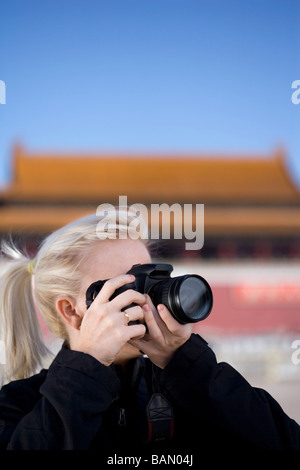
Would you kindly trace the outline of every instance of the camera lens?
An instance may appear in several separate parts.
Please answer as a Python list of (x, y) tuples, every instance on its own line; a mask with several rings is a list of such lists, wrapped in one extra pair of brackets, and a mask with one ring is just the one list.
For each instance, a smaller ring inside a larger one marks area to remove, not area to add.
[(169, 310), (175, 319), (182, 324), (187, 323), (194, 323), (205, 319), (210, 314), (213, 303), (213, 297), (211, 289), (207, 281), (200, 276), (196, 275), (186, 275), (168, 279), (170, 280), (161, 282), (154, 287), (149, 294), (156, 306), (160, 303), (163, 303)]
[(180, 283), (177, 302), (184, 314), (191, 322), (196, 321), (202, 320), (207, 317), (211, 309), (211, 301), (212, 299), (209, 290), (202, 280), (196, 277), (191, 276), (186, 278)]

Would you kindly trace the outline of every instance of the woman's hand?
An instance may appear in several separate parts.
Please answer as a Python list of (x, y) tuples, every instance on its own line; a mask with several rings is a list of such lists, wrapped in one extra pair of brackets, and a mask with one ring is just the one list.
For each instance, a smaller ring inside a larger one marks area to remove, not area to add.
[[(104, 285), (95, 299), (84, 315), (80, 328), (73, 333), (71, 347), (72, 349), (90, 354), (103, 364), (108, 366), (112, 363), (123, 346), (132, 339), (142, 338), (145, 334), (146, 330), (144, 323), (128, 325), (128, 320), (133, 321), (137, 320), (144, 321), (144, 312), (142, 308), (146, 301), (145, 296), (137, 291), (130, 289), (118, 295), (111, 302), (109, 299), (118, 288), (134, 281), (134, 276), (126, 274), (108, 280)], [(122, 310), (133, 302), (138, 305), (125, 310), (129, 317), (129, 319)]]
[(163, 369), (173, 356), (178, 348), (182, 345), (190, 338), (192, 331), (192, 326), (189, 324), (182, 325), (175, 320), (167, 308), (162, 304), (158, 305), (157, 310), (154, 306), (149, 296), (145, 295), (147, 301), (143, 306), (145, 323), (147, 324), (148, 331), (145, 336), (139, 339), (135, 338), (129, 342), (144, 352), (154, 364)]

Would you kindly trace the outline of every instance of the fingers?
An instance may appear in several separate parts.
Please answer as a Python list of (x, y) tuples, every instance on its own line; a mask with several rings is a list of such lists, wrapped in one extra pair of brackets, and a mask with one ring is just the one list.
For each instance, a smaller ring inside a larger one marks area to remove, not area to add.
[(116, 290), (124, 286), (127, 286), (125, 291), (117, 295), (111, 302), (118, 311), (133, 303), (140, 305), (143, 305), (145, 302), (145, 296), (134, 289), (134, 284), (135, 277), (131, 275), (125, 274), (126, 275), (121, 275), (106, 281), (93, 303), (96, 305), (98, 305), (109, 302), (110, 298), (114, 294)]
[(116, 309), (123, 309), (129, 305), (133, 304), (137, 304), (141, 306), (145, 304), (146, 300), (145, 295), (140, 293), (140, 292), (130, 289), (123, 292), (118, 295), (112, 300), (111, 299), (111, 304), (113, 304)]
[(143, 307), (145, 317), (145, 321), (147, 324), (150, 333), (151, 330), (151, 336), (160, 333), (161, 329), (167, 327), (169, 317), (178, 325), (175, 319), (174, 320), (167, 308), (163, 304), (159, 304), (156, 309), (149, 295), (146, 294), (146, 303)]
[[(130, 327), (130, 331), (126, 331), (125, 334), (129, 339), (134, 336), (137, 335), (142, 337), (145, 333), (145, 326), (132, 329), (132, 324), (129, 325), (130, 322), (139, 322), (144, 323), (144, 313), (141, 307), (146, 301), (145, 296), (139, 292), (130, 287), (134, 287), (134, 283), (135, 277), (131, 275), (125, 274), (110, 279), (106, 281), (93, 303), (86, 313), (86, 316), (93, 315), (95, 314), (103, 323), (103, 327), (106, 325), (116, 328)], [(111, 300), (110, 299), (117, 289), (122, 288), (124, 285), (126, 289)], [(125, 308), (133, 303), (133, 307)]]
[(124, 274), (110, 279), (106, 281), (101, 289), (94, 302), (98, 301), (100, 303), (105, 303), (109, 301), (110, 297), (114, 294), (115, 290), (127, 284), (132, 283), (134, 282), (135, 278), (133, 275)]
[(173, 316), (170, 312), (165, 305), (161, 304), (157, 306), (157, 310), (161, 319), (171, 333), (176, 334), (182, 327), (182, 326)]
[(174, 335), (181, 334), (182, 329), (184, 329), (188, 325), (183, 325), (178, 322), (173, 316), (164, 304), (159, 304), (156, 309), (148, 295), (145, 295), (146, 299), (146, 304), (143, 306), (145, 322), (147, 325), (150, 334), (152, 338), (157, 338), (161, 335), (168, 332)]
[(144, 322), (144, 313), (143, 309), (139, 306), (135, 306), (124, 310), (124, 313), (127, 318), (128, 323), (133, 322), (139, 321)]
[(140, 323), (141, 324), (128, 325), (128, 327), (126, 327), (126, 331), (127, 337), (126, 341), (128, 342), (133, 339), (137, 339), (136, 340), (140, 339), (144, 337), (146, 332), (146, 328), (145, 325)]
[(148, 302), (143, 307), (144, 316), (144, 320), (147, 326), (149, 334), (153, 339), (161, 334), (161, 329), (158, 322), (159, 322), (158, 316), (155, 309), (154, 308), (152, 309)]
[[(134, 290), (135, 285), (134, 283), (135, 277), (126, 274), (107, 280), (104, 285), (89, 308), (88, 308), (83, 317), (78, 335), (72, 337), (72, 349), (88, 353), (105, 365), (111, 365), (125, 344), (132, 340), (139, 340), (145, 336), (146, 328), (143, 323), (144, 319), (144, 313), (141, 306), (145, 304), (146, 300), (144, 295)], [(110, 299), (117, 289), (121, 288), (122, 286), (126, 286), (123, 292), (117, 295), (111, 301)], [(133, 321), (139, 321), (139, 324), (128, 324)], [(134, 307), (125, 308), (133, 303)]]

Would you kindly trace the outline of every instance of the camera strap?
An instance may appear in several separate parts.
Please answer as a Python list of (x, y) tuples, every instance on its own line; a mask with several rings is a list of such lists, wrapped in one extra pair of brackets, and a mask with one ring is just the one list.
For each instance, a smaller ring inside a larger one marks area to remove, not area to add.
[(150, 398), (147, 407), (146, 412), (148, 423), (148, 437), (146, 442), (168, 439), (168, 440), (172, 439), (174, 432), (174, 416), (173, 409), (171, 405), (165, 397), (160, 393), (154, 393)]
[(173, 439), (174, 431), (174, 416), (173, 407), (163, 394), (160, 392), (155, 369), (152, 364), (148, 364), (145, 360), (143, 372), (141, 375), (140, 373), (138, 389), (136, 390), (137, 406), (139, 413), (139, 435), (144, 443), (149, 443), (154, 441), (167, 440)]

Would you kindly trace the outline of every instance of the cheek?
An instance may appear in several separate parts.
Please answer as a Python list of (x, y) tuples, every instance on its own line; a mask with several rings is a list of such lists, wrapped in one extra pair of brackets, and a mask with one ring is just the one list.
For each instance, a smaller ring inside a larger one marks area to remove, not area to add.
[(76, 300), (76, 312), (82, 317), (83, 317), (87, 310), (86, 301), (85, 291), (81, 293)]
[(87, 277), (87, 279), (86, 279), (83, 274), (82, 279), (82, 281), (78, 295), (75, 300), (76, 300), (76, 312), (82, 316), (86, 313), (87, 309), (86, 302), (86, 292), (90, 285), (93, 281)]

